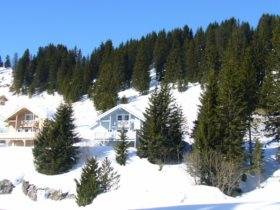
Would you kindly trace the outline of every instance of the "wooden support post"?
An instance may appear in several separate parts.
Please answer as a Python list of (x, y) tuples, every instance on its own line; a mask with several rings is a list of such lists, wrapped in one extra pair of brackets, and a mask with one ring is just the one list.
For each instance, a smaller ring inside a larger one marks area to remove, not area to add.
[(135, 134), (135, 139), (134, 144), (134, 148), (136, 148), (137, 144), (138, 132), (136, 129)]
[(18, 120), (18, 113), (16, 116), (15, 127), (15, 128), (17, 132)]

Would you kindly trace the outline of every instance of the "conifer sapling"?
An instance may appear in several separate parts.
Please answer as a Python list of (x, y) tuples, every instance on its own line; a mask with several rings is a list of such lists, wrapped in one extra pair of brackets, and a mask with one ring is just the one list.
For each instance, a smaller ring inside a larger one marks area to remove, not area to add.
[(120, 132), (120, 140), (117, 144), (115, 148), (116, 154), (116, 161), (121, 165), (125, 165), (128, 157), (128, 152), (127, 150), (129, 145), (127, 141), (126, 131), (123, 127)]
[(101, 185), (99, 178), (100, 173), (100, 169), (96, 160), (96, 159), (92, 157), (92, 158), (88, 159), (84, 168), (83, 168), (81, 176), (80, 181), (75, 180), (76, 184), (76, 194), (77, 192), (76, 199), (76, 203), (80, 206), (85, 206), (91, 203), (96, 196), (102, 192)]

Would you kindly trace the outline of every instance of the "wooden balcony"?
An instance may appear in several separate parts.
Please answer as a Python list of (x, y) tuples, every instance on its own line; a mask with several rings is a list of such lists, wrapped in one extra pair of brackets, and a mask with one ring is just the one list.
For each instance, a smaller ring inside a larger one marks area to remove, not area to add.
[(0, 140), (31, 140), (35, 138), (37, 133), (38, 132), (8, 132), (6, 133), (0, 133)]
[(0, 133), (0, 143), (3, 143), (7, 145), (24, 146), (33, 146), (35, 137), (36, 137), (37, 133), (38, 132), (8, 132), (6, 133)]
[(129, 129), (130, 127), (130, 121), (118, 121), (117, 125), (117, 129), (119, 130), (123, 128), (125, 129)]
[(25, 128), (39, 128), (39, 122), (35, 120), (23, 120), (19, 122), (18, 127)]

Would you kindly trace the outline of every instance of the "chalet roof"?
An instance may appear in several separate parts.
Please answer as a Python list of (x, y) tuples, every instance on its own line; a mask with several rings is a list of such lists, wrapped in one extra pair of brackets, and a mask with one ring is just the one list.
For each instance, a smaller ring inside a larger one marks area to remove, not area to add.
[(142, 111), (135, 107), (135, 106), (128, 104), (120, 104), (114, 107), (109, 110), (108, 110), (97, 117), (97, 121), (106, 116), (110, 114), (116, 110), (121, 109), (123, 109), (129, 113), (133, 115), (137, 118), (143, 121), (145, 121), (144, 115), (143, 115)]
[(38, 117), (44, 119), (49, 117), (47, 112), (44, 111), (39, 108), (28, 105), (23, 105), (25, 106), (22, 106), (18, 108), (12, 112), (6, 117), (5, 121), (7, 121), (21, 111), (24, 110), (24, 109), (29, 111)]

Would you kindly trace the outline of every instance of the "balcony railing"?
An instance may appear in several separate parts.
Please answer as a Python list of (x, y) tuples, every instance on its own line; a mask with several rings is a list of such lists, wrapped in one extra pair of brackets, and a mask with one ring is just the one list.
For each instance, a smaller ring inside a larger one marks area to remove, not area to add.
[(118, 121), (117, 126), (117, 128), (118, 130), (124, 128), (124, 129), (128, 129), (130, 125), (130, 122), (128, 121)]
[(17, 140), (17, 139), (21, 140), (30, 139), (30, 140), (35, 138), (37, 134), (36, 132), (7, 132), (5, 133), (0, 133), (0, 140)]
[(36, 120), (22, 120), (21, 122), (20, 120), (19, 127), (33, 127), (38, 128), (39, 126), (39, 122)]

